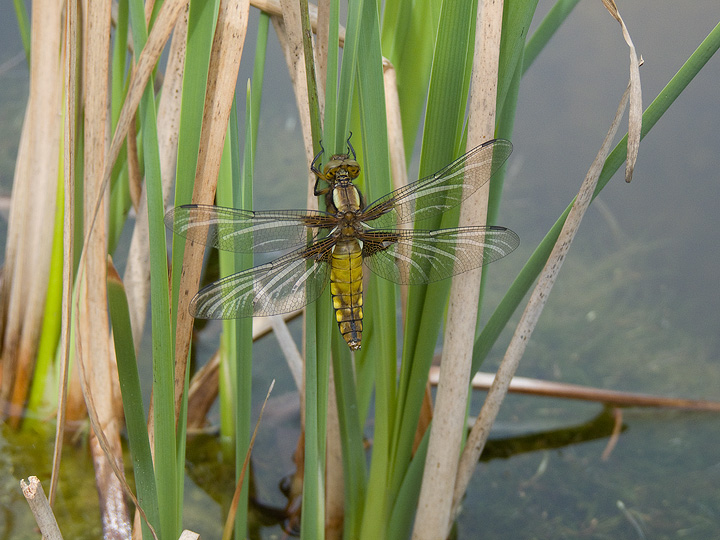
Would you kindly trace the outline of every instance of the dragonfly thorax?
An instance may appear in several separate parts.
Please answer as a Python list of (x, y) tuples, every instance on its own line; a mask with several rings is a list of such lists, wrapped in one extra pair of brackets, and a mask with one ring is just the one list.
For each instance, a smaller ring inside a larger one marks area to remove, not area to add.
[(337, 235), (340, 239), (356, 239), (363, 231), (363, 225), (358, 219), (359, 210), (352, 210), (350, 211), (340, 212), (336, 215), (339, 218), (338, 225), (335, 230)]
[(341, 213), (357, 212), (363, 207), (363, 199), (357, 187), (350, 183), (346, 185), (336, 185), (332, 191), (332, 204), (336, 212)]

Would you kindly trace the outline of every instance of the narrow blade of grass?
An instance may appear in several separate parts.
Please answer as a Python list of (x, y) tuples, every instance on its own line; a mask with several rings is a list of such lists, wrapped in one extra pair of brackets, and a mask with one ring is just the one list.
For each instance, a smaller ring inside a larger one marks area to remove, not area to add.
[[(180, 531), (180, 508), (182, 479), (177, 477), (177, 460), (175, 411), (174, 368), (169, 296), (163, 199), (157, 131), (157, 123), (154, 94), (152, 84), (147, 84), (140, 102), (139, 115), (142, 128), (147, 196), (148, 226), (149, 237), (151, 302), (152, 316), (151, 320), (153, 355), (153, 423), (156, 466), (155, 477), (157, 484), (163, 488), (157, 492), (160, 529), (163, 535), (177, 536)], [(143, 51), (147, 38), (143, 4), (133, 0), (130, 5), (130, 14), (135, 51)]]
[[(148, 435), (136, 358), (134, 353), (132, 330), (126, 294), (123, 284), (112, 263), (110, 261), (108, 272), (108, 302), (113, 332), (119, 380), (126, 426), (132, 461), (138, 500), (150, 523), (157, 529), (159, 522), (158, 501), (153, 462)], [(143, 520), (144, 537), (148, 537), (150, 532)]]
[[(397, 415), (396, 364), (396, 288), (394, 284), (371, 274), (365, 308), (367, 336), (364, 355), (367, 361), (374, 362), (375, 386), (375, 413), (373, 453), (366, 490), (365, 507), (362, 514), (362, 538), (383, 537), (391, 507), (392, 493), (388, 489), (388, 480), (392, 472), (392, 429)], [(359, 111), (361, 130), (366, 199), (370, 202), (392, 189), (390, 174), (380, 31), (376, 2), (367, 1), (363, 2), (359, 31), (359, 53), (356, 58), (358, 74), (357, 82)]]

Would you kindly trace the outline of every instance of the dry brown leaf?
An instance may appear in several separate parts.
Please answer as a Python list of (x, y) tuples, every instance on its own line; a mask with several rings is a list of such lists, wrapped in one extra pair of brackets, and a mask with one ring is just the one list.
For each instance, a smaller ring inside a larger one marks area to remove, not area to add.
[[(453, 494), (457, 489), (458, 464), (463, 437), (464, 423), (470, 377), (470, 371), (482, 271), (478, 268), (452, 280), (446, 325), (440, 381), (436, 396), (435, 407), (413, 533), (413, 540), (448, 538), (453, 521)], [(473, 147), (492, 138), (495, 130), (496, 102), (500, 42), (502, 30), (503, 2), (484, 0), (478, 3), (474, 59), (468, 123), (468, 148)], [(487, 207), (487, 189), (481, 189), (473, 201), (468, 200), (461, 203), (459, 226), (485, 222)], [(461, 486), (463, 494), (467, 486)]]
[[(283, 14), (283, 9), (280, 0), (251, 0), (251, 5), (263, 11), (269, 15), (282, 18)], [(309, 12), (311, 26), (316, 33), (318, 32), (318, 28), (319, 12), (318, 7), (313, 4), (309, 4), (308, 8)], [(344, 26), (339, 26), (339, 39), (340, 45), (342, 48), (344, 41), (346, 32)]]
[[(214, 197), (228, 122), (235, 91), (240, 61), (243, 51), (249, 15), (249, 0), (222, 0), (220, 7), (211, 53), (201, 135), (192, 201), (196, 204), (212, 204)], [(196, 291), (198, 287), (204, 250), (202, 246), (188, 242), (185, 248), (182, 269), (173, 269), (181, 272), (175, 350), (176, 368), (175, 373), (176, 419), (180, 410), (192, 330), (193, 320), (188, 311), (188, 305), (192, 295), (191, 291)]]
[(56, 416), (56, 428), (53, 452), (52, 471), (49, 498), (50, 504), (53, 505), (59, 479), (59, 474), (65, 426), (70, 350), (70, 332), (72, 305), (74, 247), (73, 242), (75, 231), (74, 209), (75, 203), (75, 169), (76, 113), (78, 109), (80, 92), (80, 78), (78, 58), (79, 25), (78, 2), (68, 2), (65, 11), (64, 62), (64, 71), (65, 101), (63, 105), (65, 118), (73, 120), (64, 123), (64, 154), (63, 158), (64, 192), (63, 241), (64, 247), (63, 270), (62, 319), (60, 341), (60, 360), (58, 382), (58, 404)]
[[(120, 396), (115, 393), (113, 379), (117, 377), (117, 372), (112, 362), (109, 325), (107, 315), (107, 245), (106, 228), (107, 198), (103, 183), (103, 173), (106, 160), (106, 135), (108, 126), (109, 66), (107, 60), (109, 56), (111, 27), (111, 0), (97, 0), (88, 6), (83, 73), (85, 107), (84, 136), (84, 170), (83, 197), (84, 225), (87, 232), (84, 248), (84, 263), (78, 271), (80, 283), (80, 306), (76, 336), (77, 360), (86, 406), (93, 419), (93, 435), (89, 438), (99, 496), (104, 535), (129, 537), (131, 524), (121, 485), (124, 480), (122, 473), (122, 449), (119, 430), (122, 421), (116, 407)], [(108, 442), (105, 446), (98, 444), (100, 435)], [(103, 400), (92, 400), (90, 396), (104, 396)]]
[(638, 59), (637, 52), (624, 21), (621, 16), (614, 0), (603, 0), (603, 4), (612, 16), (618, 21), (621, 26), (623, 37), (629, 48), (630, 58), (630, 82), (628, 136), (625, 180), (629, 183), (632, 179), (635, 165), (638, 157), (642, 126), (642, 95), (639, 68), (642, 64), (642, 58)]
[(598, 153), (582, 183), (574, 204), (566, 220), (559, 237), (542, 271), (514, 333), (477, 420), (471, 431), (461, 458), (456, 488), (453, 501), (453, 517), (457, 514), (461, 500), (486, 441), (491, 428), (527, 345), (534, 330), (586, 210), (590, 203), (599, 177), (610, 150), (628, 101), (629, 87), (623, 95), (611, 125)]
[(103, 179), (104, 188), (109, 180), (113, 165), (119, 153), (129, 129), (129, 125), (133, 120), (143, 94), (157, 62), (174, 27), (179, 16), (186, 7), (189, 0), (166, 0), (163, 4), (148, 37), (146, 44), (141, 53), (131, 75), (127, 94), (120, 113), (108, 154), (105, 171)]
[(31, 53), (29, 96), (13, 182), (13, 191), (8, 227), (5, 269), (3, 279), (0, 311), (3, 315), (2, 357), (0, 361), (0, 401), (6, 402), (10, 411), (10, 424), (15, 426), (19, 424), (35, 363), (35, 358), (44, 315), (55, 222), (61, 124), (62, 77), (58, 55), (61, 44), (61, 4), (41, 1), (33, 4), (32, 15), (31, 38), (33, 45)]
[[(175, 174), (181, 98), (187, 28), (187, 4), (173, 30), (173, 36), (163, 82), (163, 89), (158, 108), (157, 122), (163, 197), (167, 207)], [(128, 300), (133, 338), (137, 354), (142, 338), (150, 292), (149, 233), (145, 185), (143, 182), (141, 190), (133, 233), (128, 254), (128, 260), (123, 278)]]
[[(304, 53), (304, 47), (302, 39), (301, 19), (298, 2), (291, 0), (284, 0), (282, 11), (282, 18), (273, 15), (272, 20), (284, 52), (286, 63), (293, 87), (301, 125), (301, 130), (308, 163), (313, 159), (313, 145)], [(313, 195), (312, 183), (308, 181), (307, 200), (309, 209), (317, 208), (317, 198)]]
[(239, 502), (242, 489), (250, 458), (256, 437), (263, 415), (266, 406), (270, 395), (274, 387), (275, 381), (273, 378), (260, 411), (259, 416), (252, 434), (241, 470), (239, 476), (223, 530), (222, 536), (223, 540), (230, 540), (234, 526), (236, 513)]

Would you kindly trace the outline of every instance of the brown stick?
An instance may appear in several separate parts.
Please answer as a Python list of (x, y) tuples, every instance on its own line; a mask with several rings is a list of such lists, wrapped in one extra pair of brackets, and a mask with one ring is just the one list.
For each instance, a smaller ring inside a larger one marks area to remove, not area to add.
[(45, 494), (39, 479), (35, 476), (30, 476), (27, 483), (22, 479), (20, 483), (23, 493), (29, 505), (44, 539), (51, 540), (62, 540), (62, 536), (56, 520)]
[[(555, 382), (516, 376), (511, 381), (509, 391), (524, 394), (599, 402), (609, 405), (620, 407), (652, 407), (675, 408), (704, 411), (715, 411), (720, 412), (720, 402), (716, 401), (676, 398), (637, 393), (609, 390), (575, 384)], [(472, 389), (486, 390), (491, 387), (495, 374), (479, 372), (472, 379)], [(439, 371), (437, 367), (431, 367), (429, 378), (432, 384), (436, 384)]]

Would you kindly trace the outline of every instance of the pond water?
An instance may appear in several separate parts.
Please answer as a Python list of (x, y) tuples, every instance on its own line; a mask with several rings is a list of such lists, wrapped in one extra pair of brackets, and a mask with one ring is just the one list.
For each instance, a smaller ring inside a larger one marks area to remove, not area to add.
[[(590, 208), (521, 365), (519, 375), (614, 389), (680, 397), (720, 400), (720, 241), (715, 230), (720, 228), (720, 129), (720, 57), (711, 61), (643, 141), (633, 183), (627, 185), (618, 174)], [(513, 435), (533, 437), (479, 466), (457, 525), (457, 538), (532, 538), (675, 538), (706, 539), (716, 537), (720, 526), (720, 417), (707, 413), (632, 409), (622, 412), (623, 431), (606, 460), (602, 459), (609, 435), (601, 406), (515, 395), (504, 404), (488, 452)], [(618, 25), (598, 2), (581, 2), (526, 75), (521, 90), (500, 223), (517, 231), (523, 244), (500, 271), (491, 272), (501, 292), (574, 196), (602, 140), (627, 81), (628, 54)], [(645, 108), (720, 19), (720, 4), (714, 0), (687, 3), (641, 0), (619, 6), (645, 64), (641, 69)], [(292, 96), (286, 93), (287, 75), (273, 38), (266, 87), (281, 92), (264, 96), (257, 160), (260, 164), (256, 208), (297, 207), (303, 193), (292, 193), (281, 180), (304, 160)], [(0, 538), (29, 538), (34, 524), (17, 491), (19, 478), (48, 471), (49, 445), (40, 439), (20, 439), (4, 430), (0, 436)], [(270, 405), (276, 412), (274, 426), (259, 434), (257, 457), (281, 446), (280, 462), (257, 461), (258, 493), (269, 504), (283, 505), (276, 482), (291, 470), (290, 457), (296, 436), (297, 414), (292, 386), (280, 363), (261, 362), (262, 380), (281, 372), (285, 378)], [(222, 508), (189, 474), (186, 497), (198, 504), (188, 509), (186, 525), (209, 538), (218, 537)], [(24, 67), (0, 73), (3, 126), (20, 126)], [(99, 537), (95, 506), (83, 503), (81, 517), (68, 510), (63, 527), (67, 537)], [(11, 13), (0, 19), (0, 65), (22, 50)], [(0, 196), (8, 195), (13, 169), (4, 159), (0, 167)], [(90, 466), (83, 451), (68, 461), (68, 478)], [(484, 369), (495, 368), (510, 337), (508, 332), (494, 350)], [(73, 491), (93, 500), (95, 487), (89, 476)], [(0, 155), (13, 157), (18, 137), (0, 143)], [(271, 339), (258, 345), (258, 355), (278, 356)], [(63, 508), (73, 507), (70, 489), (60, 493)], [(550, 6), (541, 1), (534, 26)], [(263, 529), (264, 538), (280, 534), (278, 527)], [(485, 394), (477, 393), (473, 409), (476, 414)], [(6, 222), (0, 219), (3, 244)], [(498, 301), (488, 290), (488, 302)]]

